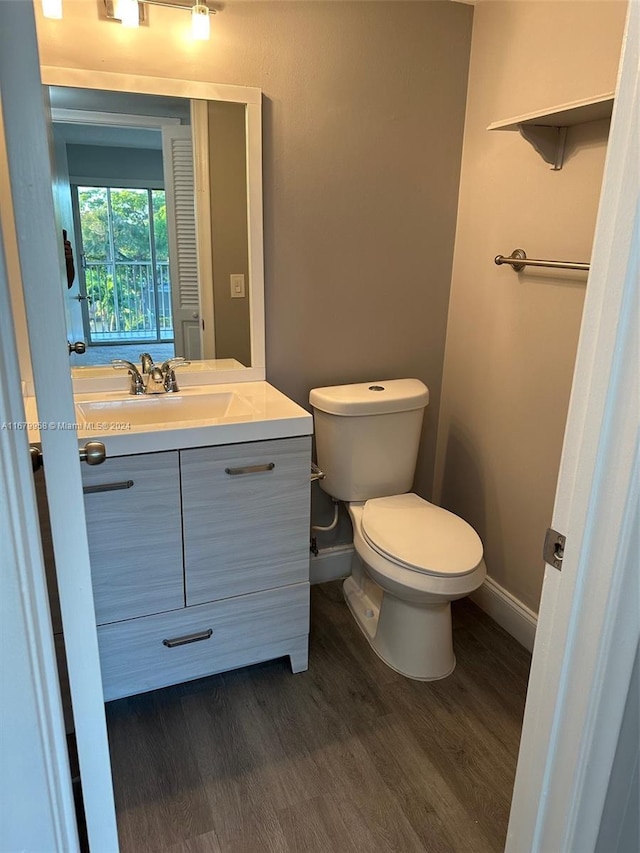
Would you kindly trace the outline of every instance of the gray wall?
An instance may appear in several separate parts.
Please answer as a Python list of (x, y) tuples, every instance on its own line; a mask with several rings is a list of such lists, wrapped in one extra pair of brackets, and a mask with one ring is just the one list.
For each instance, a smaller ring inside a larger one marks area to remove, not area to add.
[[(251, 365), (251, 339), (250, 330), (247, 207), (245, 108), (243, 104), (210, 102), (208, 106), (210, 161), (210, 186), (215, 336), (216, 358), (234, 358), (247, 367)], [(245, 278), (245, 298), (230, 298), (230, 278), (231, 274), (243, 274)]]
[(309, 389), (319, 385), (410, 376), (425, 380), (431, 392), (417, 479), (418, 491), (431, 495), (458, 193), (458, 187), (473, 9), (466, 4), (431, 2), (233, 2), (212, 19), (212, 41), (200, 44), (182, 42), (175, 28), (189, 25), (184, 12), (153, 7), (153, 22), (136, 34), (136, 49), (122, 42), (120, 29), (99, 20), (93, 3), (71, 3), (62, 22), (37, 18), (42, 64), (185, 78), (261, 87), (264, 95), (264, 189), (267, 371), (269, 381), (307, 407)]
[(265, 175), (267, 366), (269, 379), (305, 406), (310, 388), (321, 385), (412, 376), (425, 380), (431, 392), (417, 477), (417, 489), (427, 497), (431, 493), (455, 226), (472, 10), (464, 5), (435, 3), (363, 3), (295, 4), (280, 10), (283, 59), (273, 69), (281, 90), (270, 96), (265, 118), (267, 141)]

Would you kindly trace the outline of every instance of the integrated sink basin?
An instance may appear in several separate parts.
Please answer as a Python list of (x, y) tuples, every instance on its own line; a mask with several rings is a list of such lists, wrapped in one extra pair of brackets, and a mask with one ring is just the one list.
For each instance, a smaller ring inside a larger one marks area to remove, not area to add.
[(78, 423), (90, 429), (108, 428), (111, 423), (115, 429), (132, 428), (147, 426), (159, 426), (181, 424), (203, 424), (220, 422), (231, 418), (238, 420), (252, 415), (252, 406), (236, 393), (219, 391), (207, 393), (183, 393), (119, 397), (115, 399), (76, 401), (76, 410)]
[[(182, 388), (178, 392), (136, 396), (129, 394), (120, 374), (121, 388), (108, 391), (75, 393), (75, 424), (57, 428), (75, 428), (80, 448), (84, 446), (87, 440), (98, 440), (105, 444), (107, 457), (141, 454), (188, 448), (240, 443), (312, 434), (312, 419), (310, 414), (265, 381), (234, 382), (217, 384), (203, 384)], [(26, 398), (32, 402), (27, 407), (30, 422), (38, 422), (35, 398)], [(29, 431), (29, 441), (36, 443), (40, 440), (38, 431)]]

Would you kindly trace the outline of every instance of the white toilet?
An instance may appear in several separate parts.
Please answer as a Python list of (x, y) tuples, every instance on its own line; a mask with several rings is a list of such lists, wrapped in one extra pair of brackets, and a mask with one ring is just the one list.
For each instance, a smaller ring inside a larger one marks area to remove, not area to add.
[(457, 516), (409, 492), (413, 481), (424, 410), (428, 402), (428, 388), (419, 380), (407, 379), (312, 389), (309, 402), (313, 408), (318, 465), (326, 476), (319, 485), (335, 499), (345, 501), (353, 524), (355, 550), (351, 576), (344, 581), (344, 596), (354, 617), (376, 653), (387, 665), (404, 675), (419, 680), (434, 680), (448, 676), (456, 666), (452, 640), (450, 601), (466, 596), (481, 585), (486, 575), (482, 542), (471, 526)]

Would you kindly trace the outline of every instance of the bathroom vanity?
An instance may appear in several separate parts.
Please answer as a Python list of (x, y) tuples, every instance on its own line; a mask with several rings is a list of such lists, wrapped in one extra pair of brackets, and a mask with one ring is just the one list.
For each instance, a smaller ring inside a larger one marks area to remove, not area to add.
[(308, 559), (310, 438), (296, 438), (187, 449), (107, 459), (101, 466), (83, 468), (85, 504), (104, 693), (107, 700), (288, 654), (294, 672), (307, 669), (308, 605)]
[[(77, 420), (96, 418), (79, 435), (79, 443), (100, 437), (108, 454), (102, 465), (82, 465), (82, 473), (96, 621), (105, 701), (110, 700), (269, 659), (288, 656), (294, 673), (308, 668), (311, 416), (266, 382), (187, 388), (178, 395), (135, 399), (121, 391), (76, 395)], [(128, 430), (116, 427), (129, 422)]]

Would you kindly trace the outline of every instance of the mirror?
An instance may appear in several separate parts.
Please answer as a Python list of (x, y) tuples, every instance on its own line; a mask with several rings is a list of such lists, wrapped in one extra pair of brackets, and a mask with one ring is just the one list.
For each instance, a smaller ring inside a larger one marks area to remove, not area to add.
[(147, 351), (158, 361), (174, 355), (207, 360), (197, 367), (211, 366), (215, 382), (225, 381), (225, 370), (248, 380), (264, 379), (264, 316), (261, 157), (261, 95), (258, 89), (49, 67), (42, 69), (43, 82), (49, 86), (55, 159), (54, 196), (60, 227), (67, 231), (74, 253), (75, 278), (69, 290), (64, 279), (69, 341), (85, 340), (86, 354), (71, 356), (74, 376), (90, 377), (102, 371), (85, 368), (108, 363), (115, 357), (138, 361), (140, 352)]

